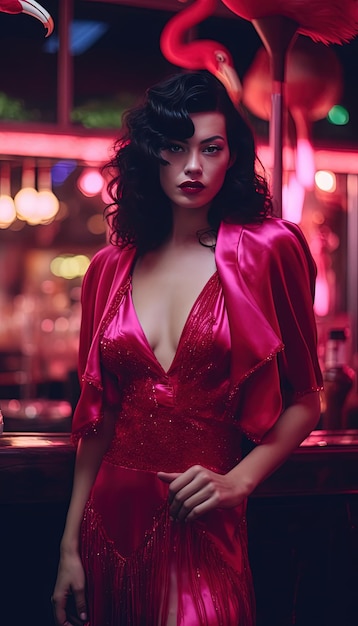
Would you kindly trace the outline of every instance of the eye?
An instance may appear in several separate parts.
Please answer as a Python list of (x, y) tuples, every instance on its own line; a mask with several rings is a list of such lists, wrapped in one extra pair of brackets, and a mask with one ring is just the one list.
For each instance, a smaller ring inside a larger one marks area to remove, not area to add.
[(215, 144), (210, 144), (204, 148), (204, 152), (210, 154), (215, 154), (218, 152), (222, 151), (222, 147)]
[(167, 149), (172, 153), (178, 153), (183, 151), (183, 146), (182, 146), (178, 144), (172, 143), (168, 145)]

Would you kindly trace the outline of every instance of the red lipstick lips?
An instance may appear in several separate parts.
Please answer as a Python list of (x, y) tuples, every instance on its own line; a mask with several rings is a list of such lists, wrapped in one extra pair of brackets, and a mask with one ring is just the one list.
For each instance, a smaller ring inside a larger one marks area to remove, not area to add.
[(179, 185), (179, 187), (183, 193), (189, 195), (193, 195), (198, 194), (203, 191), (205, 187), (204, 186), (200, 181), (186, 181)]
[(204, 185), (199, 181), (186, 181), (179, 185), (181, 189), (185, 189), (190, 188), (200, 189), (204, 188)]

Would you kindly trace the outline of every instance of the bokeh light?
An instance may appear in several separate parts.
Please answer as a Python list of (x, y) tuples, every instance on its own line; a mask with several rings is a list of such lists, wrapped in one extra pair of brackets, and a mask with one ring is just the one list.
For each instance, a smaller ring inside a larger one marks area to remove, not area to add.
[(315, 183), (319, 190), (329, 193), (333, 193), (336, 189), (336, 177), (334, 173), (330, 171), (322, 170), (318, 170), (315, 175)]
[(101, 193), (105, 182), (103, 177), (99, 171), (95, 169), (85, 169), (77, 181), (78, 187), (83, 194), (88, 197), (94, 196)]
[(16, 211), (13, 199), (7, 195), (0, 195), (0, 228), (4, 229), (9, 227), (13, 223), (16, 218)]
[(346, 108), (340, 105), (334, 105), (327, 114), (327, 118), (329, 122), (335, 125), (344, 125), (348, 124), (350, 118), (349, 113)]
[(69, 280), (80, 277), (84, 276), (90, 262), (90, 259), (85, 255), (63, 255), (55, 257), (51, 262), (50, 265), (51, 272), (56, 276)]
[(51, 170), (51, 176), (53, 185), (57, 186), (63, 184), (70, 175), (75, 169), (77, 165), (77, 160), (66, 159), (68, 160), (61, 160), (54, 164)]
[(95, 214), (90, 217), (87, 221), (87, 228), (92, 234), (97, 235), (101, 235), (105, 233), (106, 231), (106, 222), (102, 214)]
[(23, 187), (15, 196), (14, 201), (17, 215), (20, 220), (26, 221), (32, 217), (36, 212), (36, 204), (38, 193), (36, 189), (31, 187)]

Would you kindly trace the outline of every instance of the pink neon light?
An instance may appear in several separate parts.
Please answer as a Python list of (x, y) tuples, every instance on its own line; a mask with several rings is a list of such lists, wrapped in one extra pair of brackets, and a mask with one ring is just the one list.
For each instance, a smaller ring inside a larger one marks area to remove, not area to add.
[(316, 314), (320, 316), (324, 316), (328, 314), (329, 310), (329, 288), (328, 284), (327, 279), (323, 276), (318, 275), (316, 279), (315, 292), (314, 309)]
[(283, 186), (283, 201), (282, 214), (284, 218), (295, 223), (300, 224), (302, 217), (302, 213), (305, 195), (305, 190), (304, 188), (297, 179), (295, 175), (292, 175), (289, 180), (289, 184)]
[[(108, 161), (112, 154), (113, 143), (117, 137), (108, 135), (98, 136), (88, 136), (39, 132), (32, 132), (0, 130), (0, 145), (1, 154), (5, 156), (39, 157), (59, 159), (73, 159), (86, 162), (90, 164), (102, 164)], [(316, 169), (327, 169), (339, 173), (358, 173), (358, 150), (329, 149), (314, 149)], [(258, 143), (258, 154), (266, 169), (273, 168), (273, 156), (269, 146)], [(283, 150), (283, 156), (284, 168), (288, 170), (295, 170), (295, 155), (292, 149), (287, 146)]]
[[(331, 170), (336, 173), (353, 174), (358, 174), (358, 150), (339, 150), (317, 149), (314, 151), (316, 170)], [(269, 146), (258, 144), (258, 156), (267, 170), (273, 167), (273, 156)], [(284, 169), (289, 170), (295, 170), (295, 162), (294, 153), (292, 149), (288, 147), (284, 147), (283, 152), (283, 159)]]
[(0, 138), (1, 154), (6, 155), (72, 159), (83, 161), (90, 163), (103, 163), (108, 161), (111, 155), (111, 151), (115, 138), (108, 137), (94, 137), (70, 135), (59, 135), (51, 133), (14, 132), (0, 131)]
[(306, 139), (298, 139), (296, 149), (296, 176), (298, 181), (305, 189), (310, 190), (314, 189), (315, 162), (314, 151), (310, 141)]

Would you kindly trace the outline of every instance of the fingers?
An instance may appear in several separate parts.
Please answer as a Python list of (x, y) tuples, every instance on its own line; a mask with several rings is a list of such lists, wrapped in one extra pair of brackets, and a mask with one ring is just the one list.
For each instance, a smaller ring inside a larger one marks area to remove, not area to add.
[(77, 552), (64, 552), (61, 556), (57, 577), (53, 594), (52, 602), (56, 626), (82, 626), (87, 620), (87, 611), (85, 593), (85, 575), (80, 556)]
[(169, 491), (169, 501), (171, 502), (177, 493), (188, 485), (190, 485), (195, 478), (201, 474), (199, 473), (207, 471), (202, 467), (197, 465), (190, 468), (182, 473), (168, 473), (160, 472), (159, 474), (163, 476), (168, 478), (166, 481), (170, 484)]
[(87, 610), (84, 591), (83, 590), (79, 590), (58, 597), (54, 594), (51, 600), (53, 608), (55, 623), (59, 626), (82, 626), (87, 620)]
[(77, 615), (83, 623), (87, 621), (87, 609), (86, 602), (85, 593), (83, 589), (79, 589), (81, 590), (73, 590), (73, 593)]
[(170, 514), (172, 518), (181, 521), (185, 520), (188, 521), (209, 510), (215, 507), (217, 503), (216, 492), (214, 481), (215, 473), (200, 466), (193, 466), (170, 482), (169, 491), (169, 496)]
[(55, 622), (58, 626), (70, 626), (67, 620), (66, 611), (66, 604), (67, 600), (66, 596), (56, 599), (53, 595), (51, 599)]
[(158, 472), (157, 475), (157, 477), (165, 483), (167, 483), (169, 484), (178, 477), (181, 475), (178, 473), (174, 473)]
[(186, 498), (180, 493), (175, 497), (170, 508), (170, 513), (172, 518), (178, 521), (189, 521), (195, 519), (200, 515), (211, 509), (215, 504), (213, 499), (209, 490), (205, 488), (194, 494), (192, 497)]

